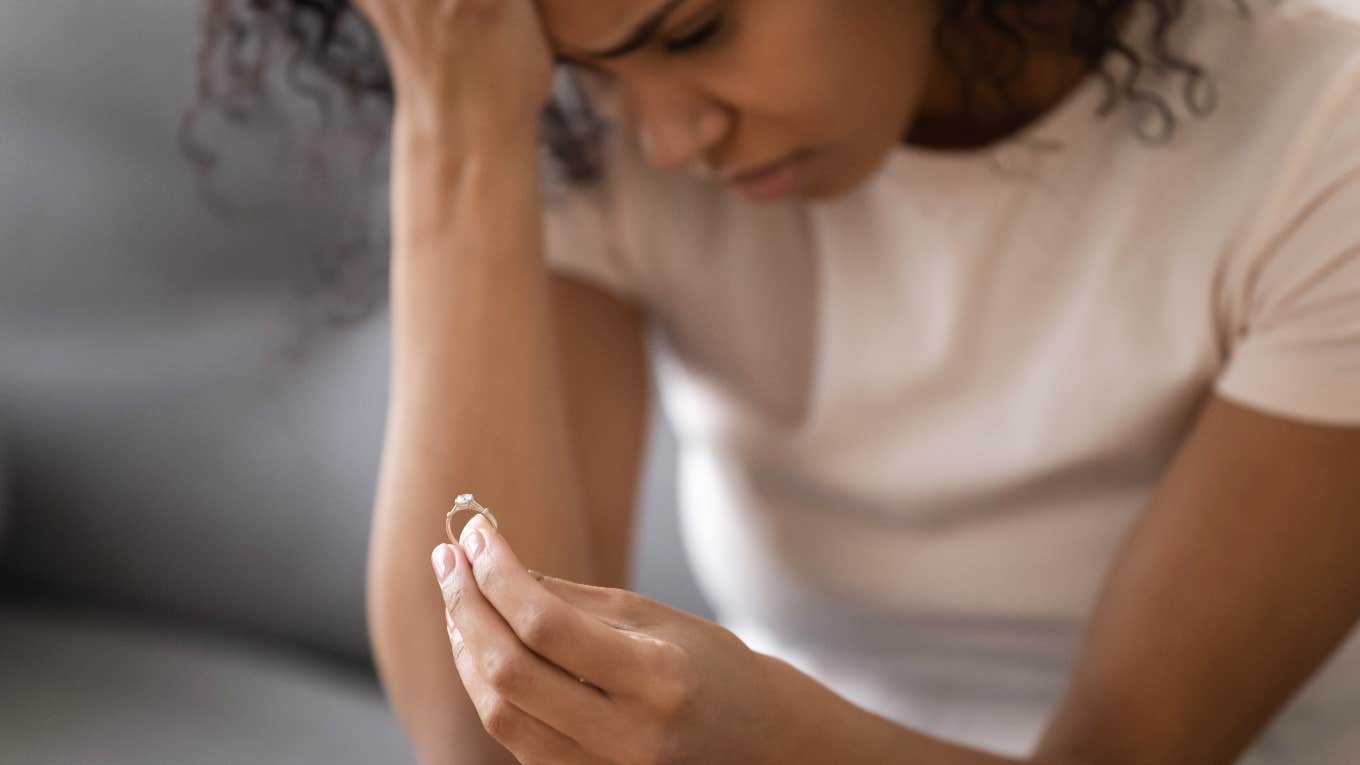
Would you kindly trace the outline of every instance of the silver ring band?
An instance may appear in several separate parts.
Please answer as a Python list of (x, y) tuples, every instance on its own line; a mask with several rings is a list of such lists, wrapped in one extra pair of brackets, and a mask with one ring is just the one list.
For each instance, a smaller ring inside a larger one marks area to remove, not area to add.
[(446, 534), (451, 542), (456, 544), (458, 539), (453, 532), (452, 523), (454, 515), (465, 510), (476, 512), (485, 516), (490, 520), (494, 528), (498, 531), (498, 521), (489, 509), (478, 503), (470, 492), (456, 496), (452, 509), (446, 514), (445, 521)]

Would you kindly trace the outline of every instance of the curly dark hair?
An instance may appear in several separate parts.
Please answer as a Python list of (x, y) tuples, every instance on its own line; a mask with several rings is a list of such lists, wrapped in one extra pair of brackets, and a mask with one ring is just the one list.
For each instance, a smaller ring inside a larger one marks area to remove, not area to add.
[[(349, 0), (204, 0), (196, 102), (185, 112), (180, 134), (183, 150), (206, 177), (219, 162), (216, 153), (196, 137), (195, 127), (205, 110), (213, 110), (237, 125), (282, 112), (269, 84), (270, 75), (281, 74), (290, 90), (316, 106), (323, 126), (331, 126), (344, 116), (352, 133), (365, 137), (365, 167), (371, 167), (390, 122), (394, 93), (378, 35)], [(934, 40), (942, 58), (963, 82), (963, 107), (969, 115), (991, 121), (1018, 113), (1010, 92), (1033, 42), (1076, 57), (1104, 80), (1106, 96), (1097, 114), (1105, 117), (1125, 100), (1144, 109), (1137, 126), (1140, 137), (1153, 144), (1168, 140), (1176, 128), (1175, 114), (1159, 93), (1142, 85), (1144, 70), (1184, 76), (1183, 100), (1191, 113), (1199, 117), (1213, 109), (1214, 89), (1203, 68), (1172, 51), (1168, 36), (1192, 0), (937, 0), (943, 4)], [(571, 65), (563, 64), (557, 70), (554, 94), (542, 114), (542, 143), (562, 179), (574, 184), (590, 183), (599, 176), (603, 125), (573, 75)], [(1137, 47), (1123, 38), (1124, 24), (1140, 9), (1149, 13), (1147, 44)], [(313, 166), (322, 171), (320, 140), (308, 143)], [(1251, 16), (1246, 0), (1233, 0), (1242, 16)], [(351, 255), (367, 247), (367, 238), (348, 249)], [(232, 206), (214, 198), (213, 207), (229, 212)], [(331, 285), (343, 269), (331, 265)], [(282, 68), (272, 66), (282, 52)]]

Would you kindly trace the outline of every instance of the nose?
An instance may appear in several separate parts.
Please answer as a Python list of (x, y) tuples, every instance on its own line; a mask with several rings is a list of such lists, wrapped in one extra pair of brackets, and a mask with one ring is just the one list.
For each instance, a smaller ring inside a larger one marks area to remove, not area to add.
[(645, 113), (639, 123), (639, 142), (650, 163), (661, 170), (688, 166), (702, 173), (712, 172), (706, 163), (708, 151), (726, 135), (731, 127), (732, 120), (726, 109), (715, 103), (708, 101), (686, 105), (681, 108), (669, 107), (656, 108)]

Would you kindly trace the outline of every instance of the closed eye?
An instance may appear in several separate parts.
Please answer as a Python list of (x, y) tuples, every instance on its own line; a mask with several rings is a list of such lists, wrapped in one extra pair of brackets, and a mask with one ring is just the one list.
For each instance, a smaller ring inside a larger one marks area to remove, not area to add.
[(699, 47), (710, 39), (722, 26), (722, 15), (714, 16), (713, 20), (686, 36), (678, 39), (666, 41), (665, 47), (668, 52), (676, 53)]

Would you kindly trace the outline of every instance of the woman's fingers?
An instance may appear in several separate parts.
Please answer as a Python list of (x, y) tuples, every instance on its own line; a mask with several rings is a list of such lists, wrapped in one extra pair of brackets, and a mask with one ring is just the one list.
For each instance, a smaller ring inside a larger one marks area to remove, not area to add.
[(426, 129), (459, 132), (465, 127), (486, 128), (475, 132), (472, 141), (500, 139), (502, 131), (536, 129), (539, 114), (550, 93), (552, 70), (551, 47), (542, 27), (534, 0), (355, 0), (355, 7), (372, 23), (382, 42), (398, 106), (420, 116)]
[(576, 677), (581, 677), (608, 693), (632, 694), (646, 679), (638, 677), (638, 668), (652, 665), (654, 640), (648, 636), (625, 631), (632, 627), (624, 617), (623, 600), (630, 596), (626, 591), (612, 590), (598, 595), (601, 604), (614, 599), (618, 604), (613, 610), (601, 608), (602, 613), (611, 614), (612, 618), (605, 618), (572, 605), (556, 595), (528, 573), (503, 537), (481, 515), (471, 519), (462, 531), (461, 538), (465, 552), (471, 534), (478, 531), (485, 540), (485, 548), (471, 561), (478, 588), (523, 643), (539, 655)]
[(456, 667), (483, 724), (490, 735), (505, 746), (523, 762), (568, 763), (585, 763), (590, 761), (586, 753), (574, 740), (534, 717), (491, 689), (481, 676), (474, 658), (464, 641), (453, 637), (459, 634), (446, 610), (446, 621), (449, 627)]
[(601, 722), (614, 718), (606, 694), (542, 657), (526, 646), (479, 590), (466, 557), (457, 546), (444, 544), (436, 548), (435, 556), (452, 556), (452, 569), (441, 583), (446, 602), (446, 617), (452, 622), (451, 635), (455, 627), (461, 635), (461, 645), (454, 644), (453, 651), (464, 684), (477, 707), (487, 731), (508, 747), (520, 731), (539, 740), (546, 736), (533, 726), (517, 719), (516, 710), (528, 715), (572, 742), (600, 732)]
[(543, 586), (558, 597), (618, 629), (636, 631), (641, 630), (656, 623), (662, 613), (684, 613), (656, 601), (652, 601), (630, 590), (590, 585), (549, 576), (530, 570), (530, 574)]

